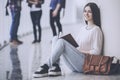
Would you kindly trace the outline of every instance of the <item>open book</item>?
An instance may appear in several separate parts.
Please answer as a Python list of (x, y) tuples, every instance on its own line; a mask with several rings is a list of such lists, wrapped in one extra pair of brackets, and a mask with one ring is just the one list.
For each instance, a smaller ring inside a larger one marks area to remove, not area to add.
[(77, 43), (71, 34), (67, 34), (67, 35), (60, 37), (62, 38), (71, 44), (75, 47), (78, 47), (78, 44)]

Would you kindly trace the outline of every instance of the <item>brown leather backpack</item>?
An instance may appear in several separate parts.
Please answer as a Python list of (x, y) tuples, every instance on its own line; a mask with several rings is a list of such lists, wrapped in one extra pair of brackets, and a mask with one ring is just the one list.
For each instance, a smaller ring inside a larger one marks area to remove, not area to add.
[(84, 67), (83, 65), (83, 70), (85, 74), (109, 74), (110, 72), (111, 65), (113, 60), (113, 57), (107, 56), (93, 55), (87, 54), (85, 58)]

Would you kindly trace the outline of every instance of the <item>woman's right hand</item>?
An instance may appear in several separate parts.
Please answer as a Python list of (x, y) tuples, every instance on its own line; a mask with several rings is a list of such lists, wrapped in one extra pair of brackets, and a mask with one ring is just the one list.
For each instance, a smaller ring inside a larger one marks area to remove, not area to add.
[(28, 3), (32, 4), (36, 4), (35, 5), (39, 3), (37, 1), (33, 1), (29, 0)]
[(76, 49), (77, 49), (81, 52), (85, 54), (90, 54), (90, 51), (81, 50), (78, 46)]

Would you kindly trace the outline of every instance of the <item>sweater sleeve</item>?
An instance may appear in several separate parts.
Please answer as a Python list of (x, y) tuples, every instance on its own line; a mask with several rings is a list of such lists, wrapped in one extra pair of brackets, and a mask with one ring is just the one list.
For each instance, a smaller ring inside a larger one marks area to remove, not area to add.
[(91, 54), (100, 55), (102, 50), (103, 39), (103, 35), (100, 29), (99, 28), (95, 28), (97, 29), (93, 32), (93, 43), (92, 47), (93, 46), (91, 51), (90, 49), (90, 52)]

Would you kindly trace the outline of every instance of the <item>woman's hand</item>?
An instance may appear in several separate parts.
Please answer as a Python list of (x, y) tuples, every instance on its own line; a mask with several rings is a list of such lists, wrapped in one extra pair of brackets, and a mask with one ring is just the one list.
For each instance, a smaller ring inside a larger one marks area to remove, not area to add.
[(57, 16), (58, 12), (60, 8), (61, 4), (58, 3), (55, 9), (52, 14), (53, 17)]
[(28, 2), (32, 4), (36, 4), (35, 5), (39, 3), (37, 1), (33, 1), (29, 0)]
[(81, 50), (79, 51), (85, 54), (90, 54), (90, 51)]
[(58, 12), (57, 10), (54, 10), (52, 14), (53, 17), (57, 16)]

